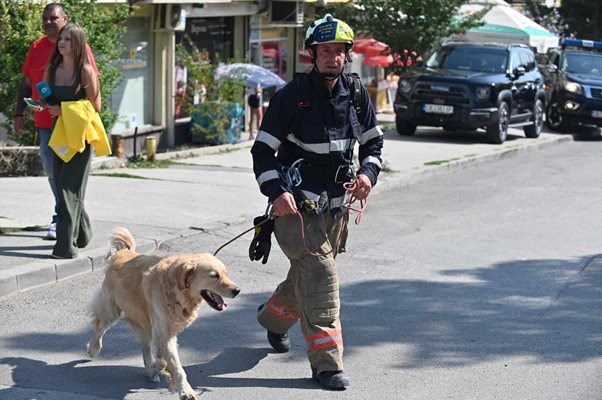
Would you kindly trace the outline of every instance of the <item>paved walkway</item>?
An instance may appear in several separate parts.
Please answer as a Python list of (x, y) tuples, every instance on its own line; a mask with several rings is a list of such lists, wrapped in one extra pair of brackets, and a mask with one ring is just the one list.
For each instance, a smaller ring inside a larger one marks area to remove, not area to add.
[[(168, 168), (152, 169), (120, 168), (118, 160), (113, 157), (95, 159), (86, 197), (86, 208), (91, 218), (94, 237), (87, 248), (81, 250), (78, 258), (71, 260), (54, 260), (50, 256), (54, 242), (43, 240), (52, 211), (52, 200), (46, 177), (0, 178), (0, 228), (17, 228), (38, 227), (31, 230), (20, 230), (0, 235), (0, 297), (103, 267), (107, 241), (115, 226), (125, 226), (134, 234), (141, 252), (152, 252), (159, 243), (185, 235), (196, 234), (200, 231), (213, 231), (234, 224), (251, 224), (252, 218), (265, 210), (266, 200), (259, 192), (253, 175), (250, 153), (251, 141), (246, 141), (233, 145), (227, 145), (158, 154), (158, 158), (172, 158), (178, 163)], [(408, 184), (427, 177), (525, 152), (534, 151), (550, 145), (572, 140), (572, 136), (543, 133), (539, 139), (526, 139), (520, 130), (511, 129), (507, 142), (502, 145), (492, 145), (487, 143), (483, 132), (465, 132), (446, 133), (439, 129), (420, 129), (414, 137), (401, 137), (392, 130), (393, 114), (379, 114), (379, 121), (391, 130), (386, 131), (383, 155), (383, 171), (373, 194)]]

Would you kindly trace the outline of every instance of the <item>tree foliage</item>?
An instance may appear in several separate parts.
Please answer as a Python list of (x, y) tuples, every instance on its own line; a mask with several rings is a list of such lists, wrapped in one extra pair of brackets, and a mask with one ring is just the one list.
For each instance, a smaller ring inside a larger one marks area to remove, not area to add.
[[(9, 133), (12, 132), (12, 116), (16, 109), (16, 100), (18, 87), (22, 79), (21, 68), (30, 45), (35, 40), (42, 35), (42, 25), (41, 21), (43, 5), (36, 3), (25, 4), (20, 2), (4, 1), (0, 3), (0, 69), (3, 73), (3, 77), (0, 81), (0, 113), (7, 117), (7, 123), (2, 125), (8, 131), (11, 138), (18, 140)], [(34, 144), (35, 136), (33, 125), (33, 117), (28, 113), (29, 117), (26, 123), (26, 132), (21, 140), (23, 144)]]
[[(468, 29), (481, 25), (480, 19), (489, 10), (488, 6), (479, 12), (464, 18), (459, 18), (457, 13), (460, 6), (468, 2), (468, 0), (356, 0), (353, 4), (327, 8), (326, 11), (330, 12), (337, 18), (345, 20), (351, 25), (357, 35), (364, 35), (386, 43), (390, 46), (391, 52), (405, 58), (414, 53), (416, 58), (425, 55), (443, 39), (451, 35), (464, 32)], [(400, 71), (408, 68), (407, 62), (402, 65), (395, 63), (390, 68)]]
[[(0, 69), (4, 75), (0, 83), (0, 113), (7, 117), (7, 122), (2, 126), (8, 131), (11, 138), (23, 144), (34, 144), (35, 133), (31, 114), (27, 111), (26, 133), (20, 140), (12, 134), (12, 116), (15, 112), (17, 91), (22, 78), (21, 69), (30, 45), (35, 40), (44, 35), (42, 24), (42, 13), (47, 1), (1, 1), (0, 6)], [(88, 41), (93, 51), (100, 74), (101, 95), (103, 99), (100, 116), (108, 132), (119, 117), (110, 109), (108, 100), (119, 81), (121, 74), (113, 62), (121, 56), (124, 47), (119, 42), (125, 32), (129, 8), (128, 4), (100, 5), (96, 4), (96, 0), (63, 0), (62, 3), (71, 21), (80, 24), (87, 35)]]
[(598, 0), (562, 0), (560, 11), (568, 24), (574, 32), (577, 38), (582, 39), (586, 39), (598, 41), (602, 41), (602, 2)]
[(533, 0), (526, 0), (524, 14), (529, 18), (533, 20), (543, 27), (557, 36), (561, 38), (574, 37), (569, 25), (559, 9), (555, 7), (548, 7)]

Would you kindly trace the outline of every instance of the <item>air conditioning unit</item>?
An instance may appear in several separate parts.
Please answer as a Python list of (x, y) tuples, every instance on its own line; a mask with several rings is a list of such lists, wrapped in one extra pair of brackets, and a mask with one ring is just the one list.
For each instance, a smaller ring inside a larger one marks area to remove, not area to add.
[(277, 26), (302, 27), (303, 25), (304, 13), (302, 1), (277, 1), (273, 0), (270, 5), (269, 16), (270, 25)]
[(185, 30), (187, 10), (181, 4), (159, 4), (155, 11), (155, 30), (168, 30), (181, 31)]

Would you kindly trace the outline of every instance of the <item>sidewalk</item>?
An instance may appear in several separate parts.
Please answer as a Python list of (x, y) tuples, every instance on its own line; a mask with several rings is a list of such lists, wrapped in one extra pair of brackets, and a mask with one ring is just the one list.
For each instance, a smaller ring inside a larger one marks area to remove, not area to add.
[[(168, 168), (152, 169), (133, 169), (119, 168), (120, 161), (113, 157), (95, 159), (86, 197), (86, 208), (91, 218), (94, 236), (87, 248), (81, 250), (78, 258), (71, 260), (54, 260), (50, 256), (54, 242), (43, 240), (52, 212), (52, 200), (46, 177), (0, 178), (2, 193), (0, 197), (0, 227), (20, 229), (30, 227), (39, 227), (31, 230), (21, 230), (0, 235), (0, 297), (104, 267), (106, 244), (114, 227), (125, 226), (132, 232), (137, 241), (139, 252), (150, 253), (162, 242), (179, 237), (218, 230), (230, 225), (243, 224), (251, 226), (252, 218), (265, 210), (266, 200), (259, 192), (253, 175), (251, 158), (249, 152), (252, 142), (246, 141), (233, 145), (226, 145), (158, 154), (157, 159), (171, 158), (178, 163)], [(494, 161), (517, 153), (534, 151), (553, 144), (571, 141), (572, 136), (543, 133), (538, 139), (526, 139), (520, 130), (510, 129), (508, 141), (502, 145), (487, 144), (483, 132), (445, 133), (438, 129), (420, 129), (414, 137), (403, 137), (394, 132), (393, 114), (379, 114), (379, 121), (391, 130), (385, 131), (385, 144), (383, 152), (383, 170), (373, 194), (413, 183), (422, 179), (485, 162)]]

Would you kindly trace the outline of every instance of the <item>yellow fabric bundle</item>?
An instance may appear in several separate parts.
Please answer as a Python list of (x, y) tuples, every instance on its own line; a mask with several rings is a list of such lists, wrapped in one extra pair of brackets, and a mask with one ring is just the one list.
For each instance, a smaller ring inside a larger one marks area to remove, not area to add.
[(76, 152), (80, 153), (84, 151), (86, 142), (95, 147), (95, 152), (97, 156), (111, 155), (111, 151), (106, 132), (99, 115), (94, 109), (89, 100), (80, 100), (78, 101), (71, 101), (61, 102), (61, 116), (59, 116), (49, 141), (49, 145), (57, 155), (65, 162), (69, 162)]

